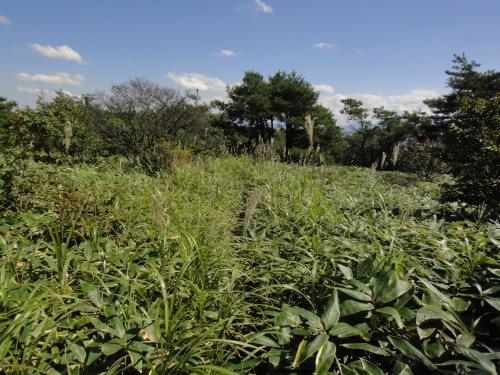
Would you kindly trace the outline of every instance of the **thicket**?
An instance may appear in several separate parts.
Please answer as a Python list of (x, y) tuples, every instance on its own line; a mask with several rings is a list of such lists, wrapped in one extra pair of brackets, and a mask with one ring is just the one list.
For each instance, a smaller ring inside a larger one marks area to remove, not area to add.
[(477, 72), (477, 64), (457, 55), (449, 82), (451, 94), (427, 102), (435, 113), (431, 116), (419, 112), (399, 114), (381, 107), (370, 113), (359, 100), (345, 98), (343, 111), (353, 128), (344, 134), (329, 110), (317, 103), (317, 92), (297, 73), (278, 72), (267, 81), (258, 73), (247, 71), (242, 84), (228, 89), (229, 102), (215, 102), (218, 112), (200, 102), (198, 97), (159, 86), (141, 77), (113, 87), (110, 92), (71, 98), (60, 91), (52, 101), (40, 96), (36, 108), (17, 109), (15, 103), (0, 97), (0, 372), (23, 374), (163, 373), (346, 374), (498, 373), (500, 338), (499, 202), (500, 132), (499, 72)]

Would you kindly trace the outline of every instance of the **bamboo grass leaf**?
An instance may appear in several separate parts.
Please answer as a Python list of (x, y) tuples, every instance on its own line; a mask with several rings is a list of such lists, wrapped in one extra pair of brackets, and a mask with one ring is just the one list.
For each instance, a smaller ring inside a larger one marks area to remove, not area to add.
[(311, 343), (307, 344), (307, 340), (303, 340), (296, 355), (293, 365), (293, 367), (296, 367), (302, 363), (307, 359), (311, 357), (326, 343), (328, 339), (328, 335), (326, 333), (322, 333), (315, 338)]
[(357, 301), (351, 300), (350, 300), (343, 302), (340, 306), (340, 316), (342, 317), (352, 315), (360, 312), (373, 310), (374, 308), (373, 304), (369, 303), (362, 303)]
[(334, 290), (327, 303), (324, 311), (321, 317), (321, 321), (325, 330), (327, 330), (334, 326), (339, 321), (340, 313), (338, 296), (336, 288)]
[(323, 375), (327, 374), (335, 359), (336, 348), (335, 344), (327, 340), (320, 349), (317, 354), (315, 363), (316, 365), (315, 375)]
[(389, 356), (390, 352), (387, 350), (383, 348), (379, 347), (366, 343), (346, 343), (340, 345), (349, 349), (355, 349), (370, 352), (378, 355), (385, 356)]
[(406, 356), (415, 361), (421, 362), (429, 368), (434, 369), (436, 368), (435, 364), (430, 361), (424, 354), (412, 345), (407, 341), (403, 339), (392, 336), (389, 336), (388, 339), (394, 347)]
[(338, 291), (339, 290), (351, 297), (361, 301), (370, 302), (372, 301), (372, 299), (371, 295), (361, 292), (346, 288), (338, 287)]
[(376, 309), (376, 312), (382, 314), (392, 316), (400, 329), (403, 329), (405, 326), (399, 313), (397, 310), (391, 307), (384, 307), (382, 308)]
[(383, 304), (387, 303), (401, 296), (407, 292), (412, 288), (412, 283), (408, 281), (404, 280), (397, 280), (391, 284), (384, 290), (378, 293), (378, 298), (376, 295), (376, 302)]

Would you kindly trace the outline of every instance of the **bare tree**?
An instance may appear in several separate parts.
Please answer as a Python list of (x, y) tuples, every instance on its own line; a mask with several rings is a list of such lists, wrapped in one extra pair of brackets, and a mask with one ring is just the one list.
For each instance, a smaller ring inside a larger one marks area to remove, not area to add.
[(149, 173), (155, 173), (164, 167), (168, 157), (165, 151), (168, 145), (186, 141), (191, 138), (199, 136), (203, 133), (208, 125), (208, 111), (206, 106), (198, 105), (195, 96), (187, 94), (181, 95), (178, 91), (160, 86), (144, 78), (135, 78), (125, 83), (113, 86), (110, 94), (100, 94), (100, 100), (102, 107), (101, 115), (94, 125), (98, 133), (112, 149), (132, 160), (138, 161)]

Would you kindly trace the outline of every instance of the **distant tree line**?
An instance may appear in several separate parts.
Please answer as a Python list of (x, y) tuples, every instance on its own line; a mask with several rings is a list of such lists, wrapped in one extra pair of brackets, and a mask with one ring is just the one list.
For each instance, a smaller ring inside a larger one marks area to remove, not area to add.
[(479, 64), (456, 54), (453, 69), (446, 72), (451, 93), (423, 102), (432, 109), (432, 115), (419, 111), (398, 113), (379, 106), (370, 112), (361, 101), (351, 98), (343, 99), (341, 112), (350, 126), (341, 128), (330, 110), (319, 103), (319, 93), (298, 73), (280, 71), (266, 80), (262, 74), (254, 71), (245, 72), (242, 83), (227, 88), (227, 101), (216, 100), (209, 105), (200, 102), (198, 96), (162, 87), (144, 78), (136, 78), (122, 84), (112, 86), (110, 92), (71, 97), (60, 91), (51, 101), (40, 95), (35, 108), (18, 108), (15, 102), (0, 96), (0, 190), (3, 194), (3, 206), (7, 201), (11, 182), (23, 167), (23, 161), (33, 159), (54, 162), (93, 162), (102, 157), (120, 155), (152, 175), (200, 153), (259, 153), (264, 148), (277, 158), (287, 162), (332, 163), (411, 172), (427, 179), (441, 173), (451, 173), (457, 182), (447, 190), (449, 197), (478, 205), (485, 204), (494, 212), (500, 212), (500, 71), (478, 71)]

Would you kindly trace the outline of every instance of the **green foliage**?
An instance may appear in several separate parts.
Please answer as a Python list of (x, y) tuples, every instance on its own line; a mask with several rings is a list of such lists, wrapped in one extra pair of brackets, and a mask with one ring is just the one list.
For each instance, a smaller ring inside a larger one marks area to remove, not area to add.
[(302, 76), (293, 71), (290, 73), (278, 71), (275, 75), (270, 77), (269, 80), (271, 87), (272, 102), (273, 112), (277, 120), (285, 124), (285, 131), (286, 149), (285, 154), (296, 145), (298, 128), (299, 129), (304, 127), (305, 117), (313, 112), (318, 100), (319, 93), (315, 91), (311, 84), (305, 80)]
[(19, 111), (17, 123), (13, 133), (16, 148), (27, 158), (31, 157), (60, 160), (70, 158), (78, 161), (95, 159), (102, 151), (102, 145), (90, 127), (90, 122), (88, 117), (92, 107), (96, 105), (92, 96), (84, 96), (80, 98), (70, 96), (59, 90), (53, 100), (49, 101), (42, 95), (37, 99), (37, 107), (33, 109), (27, 107)]
[(444, 144), (444, 159), (450, 167), (452, 175), (456, 178), (457, 184), (448, 189), (448, 199), (460, 199), (471, 204), (484, 205), (490, 209), (490, 216), (495, 217), (499, 214), (500, 178), (499, 161), (500, 135), (500, 125), (499, 121), (500, 109), (498, 95), (500, 88), (500, 72), (492, 71), (480, 72), (475, 69), (481, 65), (473, 61), (469, 62), (464, 55), (460, 56), (455, 55), (453, 62), (456, 63), (452, 71), (445, 71), (449, 76), (448, 85), (452, 90), (450, 94), (445, 95), (439, 98), (426, 101), (435, 114), (435, 125), (442, 134), (441, 138)]
[[(345, 137), (346, 144), (346, 150), (344, 154), (345, 164), (351, 164), (363, 166), (370, 166), (374, 169), (396, 169), (401, 159), (399, 153), (401, 145), (414, 138), (421, 128), (427, 124), (428, 120), (423, 112), (415, 111), (411, 113), (406, 111), (402, 114), (380, 107), (373, 108), (373, 116), (370, 117), (369, 112), (359, 100), (350, 98), (341, 100), (345, 107), (340, 112), (346, 116), (353, 131)], [(407, 160), (407, 164), (413, 162)]]
[(347, 374), (496, 373), (499, 360), (500, 278), (498, 248), (500, 241), (500, 226), (495, 222), (484, 223), (450, 220), (453, 207), (438, 204), (439, 186), (416, 181), (407, 185), (388, 183), (401, 175), (390, 172), (376, 173), (364, 168), (316, 167), (258, 161), (251, 157), (191, 158), (155, 178), (136, 170), (123, 169), (123, 159), (108, 159), (97, 165), (59, 165), (30, 161), (24, 181), (15, 180), (13, 192), (22, 192), (23, 205), (0, 219), (0, 367), (3, 373), (164, 373), (249, 374), (340, 373)]
[(15, 114), (14, 110), (17, 105), (14, 101), (7, 101), (7, 98), (0, 96), (0, 145), (4, 148), (10, 146), (12, 146), (11, 141), (11, 137), (10, 133), (12, 132), (15, 121)]
[(447, 157), (451, 164), (451, 173), (456, 177), (456, 184), (450, 187), (449, 192), (451, 196), (476, 205), (485, 204), (494, 216), (500, 213), (500, 96), (489, 99), (484, 99), (467, 96), (459, 98), (459, 105), (456, 115), (457, 121), (451, 124), (449, 132), (447, 136), (449, 140), (446, 147)]

